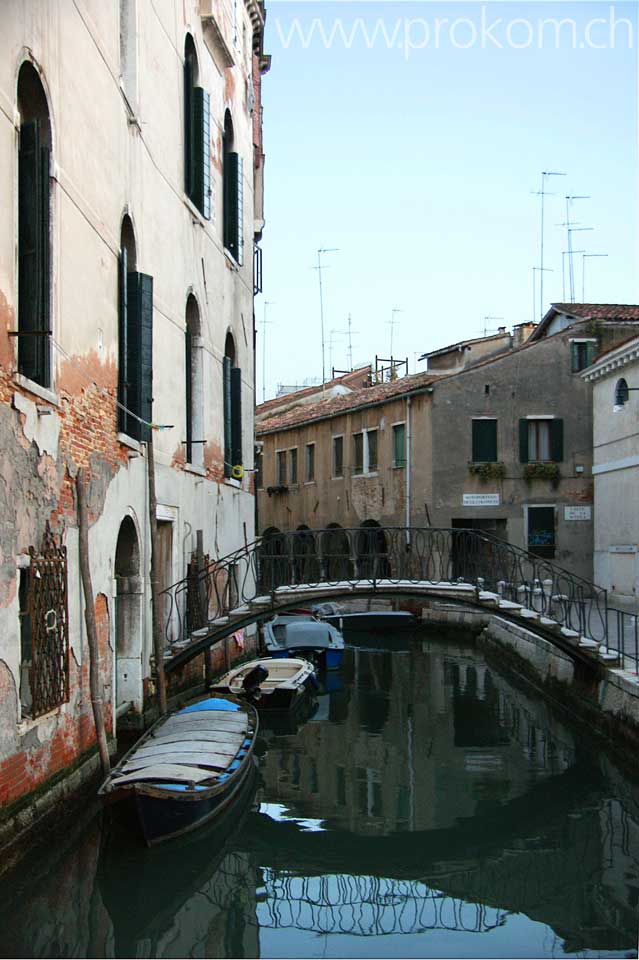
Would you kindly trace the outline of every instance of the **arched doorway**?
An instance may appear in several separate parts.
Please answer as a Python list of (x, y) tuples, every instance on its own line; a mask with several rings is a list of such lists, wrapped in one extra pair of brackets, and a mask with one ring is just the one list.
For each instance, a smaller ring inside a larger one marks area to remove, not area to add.
[(141, 704), (142, 692), (142, 650), (141, 609), (142, 579), (140, 573), (140, 549), (136, 527), (131, 517), (126, 516), (121, 523), (116, 546), (114, 571), (116, 584), (115, 644), (116, 654), (115, 685), (115, 701), (116, 709), (126, 703), (134, 703)]
[(366, 520), (361, 525), (360, 530), (356, 536), (357, 574), (360, 579), (377, 579), (390, 576), (390, 564), (388, 558), (388, 548), (385, 534), (376, 520)]

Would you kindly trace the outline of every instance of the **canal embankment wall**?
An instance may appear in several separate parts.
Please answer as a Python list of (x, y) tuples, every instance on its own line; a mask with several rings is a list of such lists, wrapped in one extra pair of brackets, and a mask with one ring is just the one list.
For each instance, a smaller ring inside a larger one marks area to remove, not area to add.
[(422, 622), (444, 628), (465, 629), (490, 659), (520, 675), (562, 709), (586, 724), (589, 730), (603, 740), (625, 766), (637, 767), (639, 740), (639, 678), (625, 670), (594, 663), (591, 668), (572, 658), (549, 641), (524, 627), (484, 610), (475, 610), (454, 604), (434, 601), (422, 610)]

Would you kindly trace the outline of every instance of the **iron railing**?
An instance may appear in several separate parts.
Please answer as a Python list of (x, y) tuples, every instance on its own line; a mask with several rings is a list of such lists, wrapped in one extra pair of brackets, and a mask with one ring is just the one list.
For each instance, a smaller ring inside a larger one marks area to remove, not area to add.
[[(409, 593), (411, 584), (466, 585), (498, 594), (502, 598), (522, 605), (609, 649), (608, 632), (609, 615), (606, 591), (547, 559), (535, 555), (486, 532), (470, 529), (380, 527), (366, 526), (352, 529), (336, 528), (268, 534), (223, 558), (212, 562), (163, 591), (167, 645), (187, 644), (195, 623), (201, 628), (260, 598), (271, 599), (274, 608), (277, 588), (306, 585), (310, 588), (344, 586), (345, 594), (354, 583), (368, 582), (372, 592), (391, 588)], [(638, 656), (636, 648), (624, 652)], [(200, 607), (194, 611), (194, 600)]]

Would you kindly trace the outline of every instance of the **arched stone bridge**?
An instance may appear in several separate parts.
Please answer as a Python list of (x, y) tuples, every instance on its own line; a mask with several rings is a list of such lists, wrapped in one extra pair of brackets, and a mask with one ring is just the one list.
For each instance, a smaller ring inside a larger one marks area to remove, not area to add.
[(618, 665), (621, 655), (608, 644), (606, 591), (551, 562), (486, 533), (472, 529), (362, 527), (354, 529), (334, 528), (267, 534), (226, 557), (203, 566), (162, 593), (166, 639), (165, 672), (170, 673), (238, 629), (291, 608), (323, 601), (368, 597), (428, 597), (492, 611), (509, 620), (526, 626), (577, 659), (590, 664)]

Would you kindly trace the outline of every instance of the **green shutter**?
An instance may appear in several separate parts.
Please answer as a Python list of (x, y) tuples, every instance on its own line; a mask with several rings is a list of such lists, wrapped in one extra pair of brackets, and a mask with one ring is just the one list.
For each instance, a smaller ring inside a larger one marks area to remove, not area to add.
[(193, 91), (192, 145), (193, 159), (193, 179), (191, 199), (206, 219), (210, 219), (211, 209), (210, 189), (211, 185), (210, 152), (210, 96), (202, 87), (196, 87)]
[(243, 263), (243, 168), (241, 156), (237, 153), (229, 152), (224, 156), (224, 168), (223, 172), (224, 182), (224, 245), (240, 265)]
[(241, 370), (238, 368), (231, 368), (231, 450), (232, 466), (241, 465), (243, 461), (242, 452), (242, 421), (241, 398)]
[(587, 343), (586, 366), (590, 366), (593, 363), (598, 351), (598, 342), (594, 341), (590, 341)]
[(570, 345), (571, 347), (571, 373), (579, 372), (580, 368), (579, 363), (579, 351), (578, 344), (573, 340)]
[(153, 278), (142, 273), (129, 273), (127, 277), (127, 393), (128, 399), (127, 408), (136, 416), (126, 415), (127, 435), (144, 442), (148, 437), (148, 427), (139, 420), (150, 422), (152, 418), (152, 390), (153, 382), (152, 359), (153, 295)]
[(185, 192), (191, 198), (194, 192), (194, 162), (193, 139), (193, 67), (190, 57), (186, 57), (184, 64), (184, 170)]
[(230, 358), (224, 356), (223, 361), (223, 413), (224, 435), (224, 473), (225, 477), (231, 477), (232, 457), (232, 439), (231, 416), (231, 374), (232, 364)]
[(524, 418), (519, 420), (519, 458), (521, 463), (529, 463), (528, 446), (528, 420)]
[(563, 462), (563, 419), (554, 419), (550, 421), (550, 451), (552, 461), (559, 462)]
[(492, 419), (484, 420), (472, 420), (472, 458), (473, 462), (496, 462), (497, 458), (497, 421)]
[(18, 331), (30, 335), (18, 337), (18, 371), (43, 386), (49, 386), (49, 338), (47, 334), (50, 329), (49, 304), (49, 181), (50, 151), (41, 145), (39, 120), (21, 125), (18, 174), (19, 213), (18, 236), (19, 282), (18, 299)]
[(185, 394), (186, 446), (186, 463), (192, 463), (192, 397), (192, 339), (191, 332), (187, 327), (185, 334)]
[(127, 340), (128, 326), (127, 293), (128, 257), (126, 249), (121, 249), (118, 261), (118, 403), (122, 406), (118, 406), (117, 415), (118, 430), (128, 434), (127, 414), (124, 408), (128, 407), (128, 382), (127, 361), (128, 357)]
[(393, 455), (395, 467), (401, 467), (405, 466), (406, 453), (405, 448), (405, 424), (398, 424), (393, 426), (393, 434), (394, 448)]

